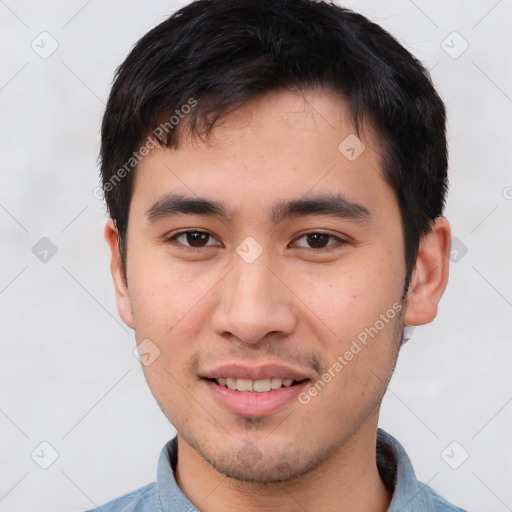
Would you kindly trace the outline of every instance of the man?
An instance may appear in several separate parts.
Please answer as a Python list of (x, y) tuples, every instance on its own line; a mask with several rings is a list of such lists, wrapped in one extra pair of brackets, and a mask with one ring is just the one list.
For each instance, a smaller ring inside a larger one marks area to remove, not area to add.
[(101, 507), (102, 511), (296, 511), (427, 512), (460, 510), (417, 481), (410, 461), (398, 441), (378, 428), (379, 408), (408, 327), (432, 322), (448, 279), (450, 227), (442, 215), (446, 191), (447, 160), (444, 107), (423, 67), (385, 31), (358, 14), (331, 4), (307, 1), (201, 0), (188, 5), (144, 36), (119, 68), (103, 120), (101, 154), (103, 187), (111, 218), (106, 227), (118, 309), (123, 321), (135, 331), (146, 379), (160, 407), (177, 430), (177, 436), (164, 447), (158, 465), (158, 481)]

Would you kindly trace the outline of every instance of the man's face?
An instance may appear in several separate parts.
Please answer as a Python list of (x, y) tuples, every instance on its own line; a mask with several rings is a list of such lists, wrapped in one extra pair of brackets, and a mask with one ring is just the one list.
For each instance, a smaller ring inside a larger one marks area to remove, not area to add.
[[(127, 237), (127, 275), (129, 311), (122, 316), (135, 329), (137, 342), (160, 350), (160, 355), (144, 369), (149, 386), (163, 411), (177, 429), (180, 441), (188, 444), (217, 470), (234, 478), (263, 482), (293, 478), (315, 467), (361, 428), (375, 429), (380, 401), (396, 360), (402, 328), (400, 309), (405, 275), (404, 244), (397, 197), (383, 179), (377, 141), (367, 126), (361, 141), (357, 140), (344, 100), (320, 88), (305, 93), (275, 92), (229, 115), (206, 142), (188, 139), (179, 150), (157, 148), (140, 163), (135, 176)], [(225, 217), (193, 205), (186, 211), (172, 202), (179, 197), (221, 203)], [(331, 197), (331, 203), (313, 202)]]

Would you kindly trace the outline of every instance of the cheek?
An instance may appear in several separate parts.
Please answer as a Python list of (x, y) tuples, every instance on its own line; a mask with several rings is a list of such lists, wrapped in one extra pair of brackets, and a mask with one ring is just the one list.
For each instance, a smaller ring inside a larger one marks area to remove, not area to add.
[(146, 257), (133, 258), (128, 269), (129, 286), (136, 328), (145, 337), (165, 338), (176, 325), (186, 319), (189, 324), (189, 316), (196, 306), (207, 294), (209, 290), (215, 282), (214, 275), (205, 275), (201, 276), (189, 265), (177, 264), (162, 256), (155, 257), (149, 252)]
[(389, 258), (378, 258), (373, 254), (367, 258), (362, 254), (335, 266), (324, 267), (313, 273), (300, 273), (290, 274), (288, 279), (294, 283), (293, 290), (302, 301), (311, 314), (311, 318), (316, 318), (316, 323), (323, 323), (328, 338), (336, 340), (338, 345), (334, 348), (340, 349), (350, 340), (355, 339), (360, 332), (376, 323), (382, 315), (391, 310), (386, 319), (393, 318), (400, 301), (402, 288), (401, 274), (402, 270), (391, 254)]

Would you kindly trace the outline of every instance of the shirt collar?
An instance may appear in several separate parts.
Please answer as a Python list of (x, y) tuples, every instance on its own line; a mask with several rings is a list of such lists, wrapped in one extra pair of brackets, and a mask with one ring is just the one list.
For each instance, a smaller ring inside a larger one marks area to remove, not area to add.
[(428, 488), (417, 480), (412, 464), (407, 454), (401, 444), (393, 437), (381, 429), (378, 429), (377, 436), (377, 465), (381, 478), (385, 484), (392, 492), (392, 500), (387, 512), (406, 512), (410, 511), (419, 512), (430, 512), (436, 509), (430, 493), (426, 492)]
[(190, 501), (178, 486), (174, 475), (174, 471), (176, 467), (177, 459), (177, 436), (165, 445), (161, 452), (158, 463), (157, 477), (158, 491), (158, 496), (160, 500), (161, 511), (192, 512), (200, 512)]

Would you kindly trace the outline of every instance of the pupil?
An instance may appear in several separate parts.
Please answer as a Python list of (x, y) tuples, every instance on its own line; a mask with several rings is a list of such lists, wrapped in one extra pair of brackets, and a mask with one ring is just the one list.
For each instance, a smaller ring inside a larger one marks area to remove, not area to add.
[(307, 235), (307, 238), (308, 244), (315, 248), (324, 247), (325, 247), (328, 240), (329, 235), (318, 233), (314, 234), (311, 234)]
[(191, 246), (196, 247), (202, 247), (202, 242), (208, 241), (207, 240), (208, 235), (207, 233), (199, 232), (192, 232), (187, 234), (187, 241)]

